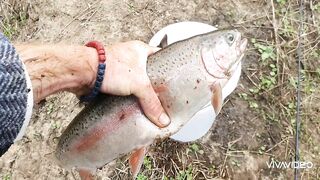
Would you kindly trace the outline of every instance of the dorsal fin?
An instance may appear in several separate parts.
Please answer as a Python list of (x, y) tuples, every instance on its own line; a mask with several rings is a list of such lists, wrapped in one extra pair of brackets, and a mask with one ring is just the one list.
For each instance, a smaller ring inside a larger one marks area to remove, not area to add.
[(168, 46), (168, 37), (166, 33), (160, 42), (161, 43), (157, 46), (160, 48), (166, 48), (164, 47)]

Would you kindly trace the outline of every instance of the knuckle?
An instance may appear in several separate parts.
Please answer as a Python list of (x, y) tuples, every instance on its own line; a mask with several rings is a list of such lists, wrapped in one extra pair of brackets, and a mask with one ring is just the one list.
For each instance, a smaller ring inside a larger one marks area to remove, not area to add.
[(144, 44), (142, 41), (138, 40), (133, 40), (132, 43), (137, 46), (143, 46)]
[(142, 76), (140, 76), (136, 78), (139, 78), (138, 81), (140, 85), (144, 88), (150, 88), (151, 86), (150, 80), (146, 77)]
[(146, 78), (143, 82), (143, 86), (148, 89), (152, 89), (152, 87), (150, 81), (147, 79)]

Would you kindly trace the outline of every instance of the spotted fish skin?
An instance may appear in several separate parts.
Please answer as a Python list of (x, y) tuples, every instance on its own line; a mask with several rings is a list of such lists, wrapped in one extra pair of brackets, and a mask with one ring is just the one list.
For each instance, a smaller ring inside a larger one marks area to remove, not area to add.
[(69, 125), (60, 138), (56, 152), (56, 156), (63, 166), (67, 168), (75, 167), (78, 169), (84, 169), (92, 172), (116, 158), (120, 156), (149, 145), (156, 139), (162, 139), (168, 137), (176, 132), (186, 123), (200, 110), (212, 100), (217, 101), (216, 95), (213, 95), (212, 87), (223, 87), (229, 79), (228, 74), (232, 74), (233, 70), (242, 57), (244, 52), (247, 41), (241, 39), (241, 34), (235, 30), (222, 30), (208, 33), (177, 42), (157, 52), (149, 57), (147, 63), (147, 73), (151, 81), (153, 87), (158, 94), (161, 102), (165, 110), (171, 119), (171, 123), (168, 127), (160, 129), (148, 120), (142, 111), (136, 97), (132, 96), (120, 97), (122, 96), (101, 95), (92, 103), (85, 107), (73, 120)]

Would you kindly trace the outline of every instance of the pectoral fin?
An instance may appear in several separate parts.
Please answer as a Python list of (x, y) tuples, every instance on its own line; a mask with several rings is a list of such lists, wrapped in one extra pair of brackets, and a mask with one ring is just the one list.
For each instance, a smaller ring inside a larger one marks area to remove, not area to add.
[(165, 34), (160, 43), (158, 46), (159, 48), (163, 48), (167, 46), (168, 46), (168, 39), (167, 34)]
[(218, 115), (218, 114), (220, 111), (222, 107), (223, 100), (222, 99), (222, 88), (220, 84), (221, 83), (216, 83), (211, 86), (212, 95), (211, 99), (211, 103), (214, 109), (216, 115)]
[(132, 153), (129, 159), (129, 164), (131, 171), (131, 173), (134, 179), (135, 179), (135, 178), (139, 172), (141, 168), (147, 148), (145, 147), (143, 147), (137, 150)]

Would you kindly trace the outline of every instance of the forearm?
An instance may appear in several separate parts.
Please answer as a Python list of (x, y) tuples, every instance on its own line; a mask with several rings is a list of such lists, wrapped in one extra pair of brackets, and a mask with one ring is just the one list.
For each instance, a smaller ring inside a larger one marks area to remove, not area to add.
[(15, 45), (16, 48), (20, 57), (24, 63), (31, 79), (33, 88), (34, 101), (37, 102), (54, 93), (61, 91), (70, 91), (78, 95), (82, 95), (89, 92), (95, 81), (96, 74), (98, 63), (97, 51), (93, 48), (81, 46), (48, 45), (44, 46), (28, 45)]

